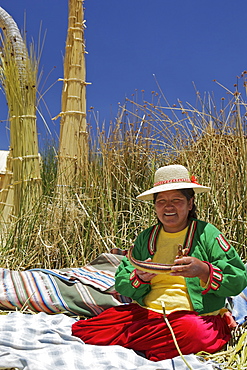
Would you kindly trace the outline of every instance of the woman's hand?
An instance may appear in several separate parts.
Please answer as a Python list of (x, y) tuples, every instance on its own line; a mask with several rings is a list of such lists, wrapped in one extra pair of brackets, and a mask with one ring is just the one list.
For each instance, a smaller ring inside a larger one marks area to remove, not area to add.
[(207, 283), (209, 276), (209, 267), (207, 264), (200, 260), (194, 257), (186, 256), (181, 258), (175, 259), (174, 264), (176, 265), (172, 266), (171, 272), (172, 271), (170, 275), (175, 276), (193, 277), (197, 277), (205, 283)]
[[(152, 278), (156, 276), (158, 274), (151, 273), (136, 269), (136, 274), (142, 281), (149, 282)], [(151, 258), (149, 258), (144, 261), (146, 262), (150, 262), (151, 260)]]

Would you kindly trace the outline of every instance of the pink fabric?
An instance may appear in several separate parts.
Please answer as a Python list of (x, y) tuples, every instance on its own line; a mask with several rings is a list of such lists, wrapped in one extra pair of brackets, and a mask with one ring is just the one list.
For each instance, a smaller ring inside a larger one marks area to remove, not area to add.
[[(162, 314), (143, 308), (133, 302), (132, 304), (114, 307), (110, 308), (93, 318), (85, 320), (81, 320), (73, 324), (72, 329), (72, 334), (82, 339), (85, 343), (99, 345), (118, 345), (138, 351), (144, 352), (146, 356), (149, 360), (156, 361), (172, 358), (179, 354), (176, 348), (170, 331), (165, 322)], [(225, 318), (219, 315), (215, 316), (199, 316), (196, 312), (188, 311), (178, 311), (167, 315), (167, 317), (173, 329), (180, 349), (183, 354), (195, 353), (202, 351), (213, 353), (221, 349), (230, 339), (230, 329)]]

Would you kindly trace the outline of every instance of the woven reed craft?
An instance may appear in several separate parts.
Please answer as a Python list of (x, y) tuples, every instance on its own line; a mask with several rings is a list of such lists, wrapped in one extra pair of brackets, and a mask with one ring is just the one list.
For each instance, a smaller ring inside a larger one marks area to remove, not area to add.
[[(131, 263), (136, 269), (151, 273), (157, 273), (161, 274), (171, 270), (172, 266), (174, 266), (174, 264), (166, 264), (158, 263), (150, 261), (141, 261), (134, 258), (132, 253), (134, 247), (132, 246), (129, 251), (128, 254), (128, 258)], [(187, 255), (186, 254), (187, 249), (183, 249), (183, 245), (179, 245), (178, 247), (178, 251), (177, 256), (180, 258)]]

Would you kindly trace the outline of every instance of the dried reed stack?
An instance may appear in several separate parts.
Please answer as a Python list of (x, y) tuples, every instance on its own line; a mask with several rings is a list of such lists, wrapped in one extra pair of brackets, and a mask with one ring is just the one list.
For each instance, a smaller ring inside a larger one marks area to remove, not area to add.
[(4, 9), (0, 8), (0, 26), (3, 32), (3, 48), (0, 56), (1, 66), (1, 80), (5, 93), (8, 105), (10, 125), (10, 157), (12, 158), (13, 178), (12, 183), (14, 195), (14, 205), (13, 212), (15, 216), (19, 215), (21, 211), (31, 209), (35, 202), (40, 196), (41, 192), (40, 165), (39, 160), (36, 121), (36, 88), (37, 64), (33, 56), (29, 58), (27, 50), (18, 28), (16, 24), (12, 18)]
[(59, 116), (61, 117), (60, 128), (59, 159), (58, 184), (64, 186), (71, 186), (75, 187), (81, 175), (85, 175), (88, 161), (88, 138), (86, 122), (86, 93), (85, 68), (84, 21), (83, 0), (69, 0), (69, 8), (68, 27), (64, 65), (64, 72), (62, 98), (62, 111)]

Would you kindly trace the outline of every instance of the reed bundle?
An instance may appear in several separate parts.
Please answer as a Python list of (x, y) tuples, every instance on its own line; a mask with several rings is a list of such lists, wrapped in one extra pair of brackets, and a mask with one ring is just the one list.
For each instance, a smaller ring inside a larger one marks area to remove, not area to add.
[(85, 64), (85, 58), (84, 31), (85, 25), (83, 7), (83, 0), (69, 0), (69, 7), (68, 28), (66, 44), (66, 49), (64, 63), (64, 72), (62, 96), (62, 111), (59, 116), (61, 117), (60, 122), (59, 160), (58, 177), (58, 184), (62, 186), (75, 186), (81, 176), (86, 174), (88, 163), (88, 137), (86, 119), (86, 99)]
[(14, 195), (13, 213), (16, 217), (21, 211), (30, 210), (41, 194), (40, 175), (40, 167), (38, 151), (38, 146), (36, 122), (36, 97), (37, 85), (36, 81), (37, 69), (37, 63), (33, 54), (29, 57), (24, 41), (21, 36), (17, 26), (11, 16), (0, 7), (0, 25), (3, 31), (2, 43), (3, 47), (0, 57), (1, 63), (1, 80), (5, 93), (9, 111), (10, 131), (10, 158), (12, 158), (13, 178), (12, 183)]

